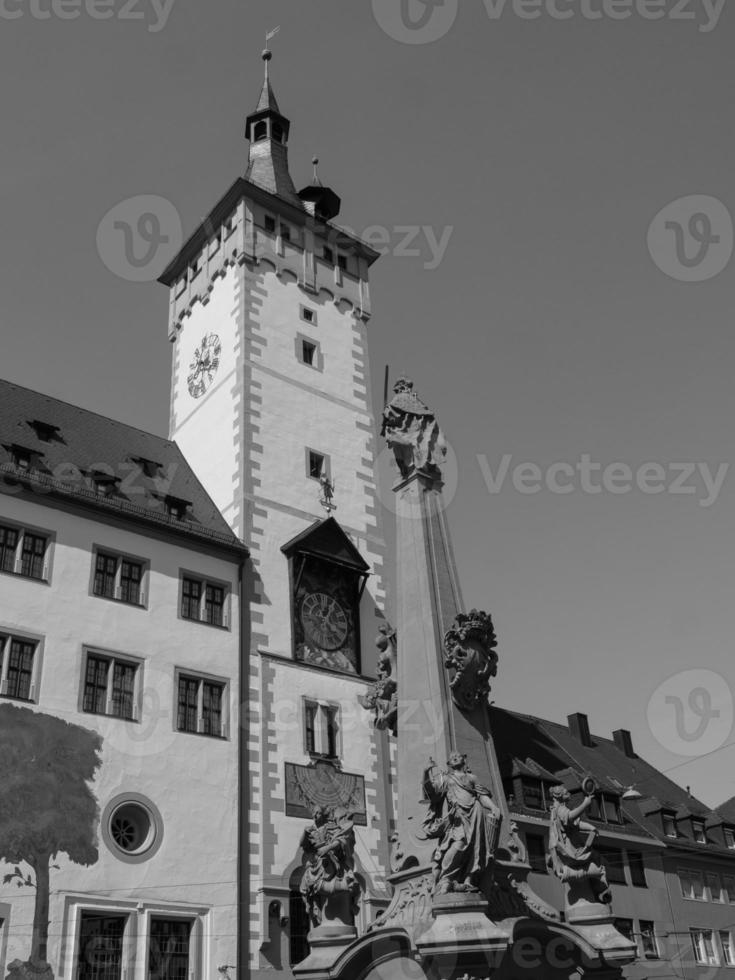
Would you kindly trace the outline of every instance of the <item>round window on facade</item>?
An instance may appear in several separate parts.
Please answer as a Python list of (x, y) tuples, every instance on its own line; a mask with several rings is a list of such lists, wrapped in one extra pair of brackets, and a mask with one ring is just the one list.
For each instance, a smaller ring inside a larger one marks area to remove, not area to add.
[(118, 859), (131, 863), (149, 860), (159, 848), (163, 838), (163, 825), (160, 813), (151, 801), (139, 794), (128, 793), (119, 795), (109, 802), (103, 815), (102, 824), (102, 835), (108, 847)]

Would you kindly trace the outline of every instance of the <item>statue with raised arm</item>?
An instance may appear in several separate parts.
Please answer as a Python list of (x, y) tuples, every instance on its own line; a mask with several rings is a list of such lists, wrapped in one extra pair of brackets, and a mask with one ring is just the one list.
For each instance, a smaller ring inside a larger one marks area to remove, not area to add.
[[(301, 841), (306, 863), (300, 889), (306, 905), (312, 927), (317, 927), (322, 924), (326, 906), (335, 896), (350, 900), (346, 904), (353, 921), (360, 887), (354, 872), (354, 858), (355, 838), (353, 820), (345, 811), (318, 806), (313, 811), (314, 823), (304, 831)], [(336, 902), (341, 906), (345, 902)]]
[(547, 858), (547, 867), (563, 882), (571, 885), (584, 882), (588, 883), (593, 901), (608, 905), (611, 898), (605, 867), (598, 852), (593, 847), (598, 832), (595, 826), (581, 819), (595, 798), (588, 788), (583, 800), (576, 808), (570, 809), (568, 804), (572, 794), (562, 785), (551, 787), (552, 806), (550, 816), (549, 848)]
[(415, 471), (435, 471), (446, 457), (446, 442), (434, 415), (415, 393), (413, 382), (405, 378), (401, 378), (394, 384), (394, 396), (384, 409), (381, 433), (394, 453), (401, 476), (405, 478)]
[(498, 841), (502, 814), (491, 798), (489, 790), (480, 784), (468, 768), (465, 756), (456, 751), (451, 753), (445, 770), (438, 768), (432, 759), (424, 773), (423, 785), (430, 810), (423, 826), (426, 836), (438, 840), (433, 856), (434, 895), (452, 892), (477, 892), (483, 875), (493, 861)]

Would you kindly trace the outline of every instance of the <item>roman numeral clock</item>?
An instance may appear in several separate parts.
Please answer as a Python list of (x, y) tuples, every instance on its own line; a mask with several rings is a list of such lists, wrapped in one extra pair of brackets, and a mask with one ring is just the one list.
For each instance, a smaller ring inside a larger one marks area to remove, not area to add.
[(293, 649), (294, 658), (303, 662), (347, 673), (360, 673), (360, 601), (367, 580), (369, 567), (347, 535), (334, 518), (330, 517), (313, 525), (282, 548), (290, 563)]

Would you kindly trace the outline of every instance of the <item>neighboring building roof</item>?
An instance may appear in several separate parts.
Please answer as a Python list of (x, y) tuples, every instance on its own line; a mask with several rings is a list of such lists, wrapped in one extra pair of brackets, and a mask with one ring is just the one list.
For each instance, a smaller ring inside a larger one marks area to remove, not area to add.
[(735, 796), (729, 799), (715, 808), (714, 814), (718, 815), (724, 822), (731, 824), (735, 827)]
[[(701, 852), (723, 853), (728, 850), (715, 840), (702, 844), (695, 842), (691, 818), (703, 819), (712, 827), (712, 810), (639, 756), (629, 757), (613, 740), (592, 735), (587, 746), (564, 725), (536, 717), (505, 710), (494, 705), (490, 709), (491, 726), (502, 776), (506, 782), (514, 776), (533, 775), (533, 767), (537, 768), (536, 778), (547, 779), (543, 772), (555, 774), (556, 779), (571, 789), (581, 776), (592, 773), (603, 791), (618, 795), (621, 799), (623, 824), (597, 823), (608, 834), (634, 834), (655, 838), (673, 847), (689, 847)], [(661, 810), (669, 810), (676, 815), (679, 838), (674, 840), (665, 836), (660, 816)], [(510, 804), (511, 811), (519, 815), (539, 817), (540, 811), (527, 808), (519, 801)], [(622, 800), (622, 795), (628, 787), (634, 787), (642, 796), (637, 800)], [(735, 821), (735, 799), (724, 805)]]
[[(246, 553), (245, 546), (238, 540), (194, 473), (176, 443), (24, 387), (0, 379), (0, 491), (11, 494), (18, 483), (36, 493), (38, 502), (73, 503), (97, 511), (97, 520), (115, 516), (154, 527), (161, 533), (189, 538)], [(19, 454), (30, 453), (30, 467), (18, 467)], [(179, 507), (183, 517), (173, 516)]]

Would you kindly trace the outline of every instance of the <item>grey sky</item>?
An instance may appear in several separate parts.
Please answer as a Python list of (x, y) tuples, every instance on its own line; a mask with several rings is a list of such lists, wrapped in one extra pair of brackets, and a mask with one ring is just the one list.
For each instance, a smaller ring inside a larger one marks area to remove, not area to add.
[[(459, 459), (458, 488), (449, 512), (467, 603), (490, 609), (496, 620), (501, 661), (493, 697), (506, 706), (562, 720), (570, 711), (588, 711), (593, 732), (630, 727), (639, 752), (665, 769), (686, 760), (654, 739), (645, 714), (650, 696), (668, 678), (691, 668), (715, 671), (735, 689), (735, 472), (710, 504), (700, 470), (689, 482), (695, 494), (583, 492), (577, 475), (573, 493), (520, 493), (509, 476), (499, 493), (488, 492), (478, 454), (495, 475), (504, 455), (542, 467), (561, 462), (660, 463), (670, 484), (672, 463), (704, 463), (712, 474), (732, 459), (733, 265), (701, 284), (676, 281), (657, 269), (646, 246), (649, 223), (669, 201), (695, 194), (713, 196), (735, 213), (732, 54), (735, 12), (726, 8), (710, 31), (704, 0), (688, 0), (694, 20), (645, 20), (634, 3), (628, 20), (587, 19), (581, 2), (556, 4), (575, 15), (560, 22), (541, 4), (538, 20), (523, 20), (509, 3), (496, 20), (493, 4), (463, 0), (452, 28), (433, 44), (402, 44), (381, 29), (367, 0), (174, 2), (164, 23), (161, 4), (136, 0), (137, 19), (93, 19), (83, 1), (77, 19), (39, 19), (52, 0), (0, 3), (0, 76), (3, 93), (3, 178), (0, 183), (3, 376), (154, 431), (166, 431), (169, 368), (164, 287), (117, 278), (102, 263), (95, 244), (98, 223), (113, 204), (139, 194), (157, 194), (171, 201), (189, 231), (245, 167), (243, 121), (260, 92), (264, 33), (279, 24), (271, 75), (282, 110), (292, 119), (291, 166), (297, 187), (309, 181), (311, 155), (321, 156), (320, 175), (343, 196), (342, 221), (360, 232), (375, 225), (387, 227), (394, 250), (374, 267), (371, 351), (377, 399), (385, 363), (412, 374), (422, 397), (434, 408)], [(735, 746), (671, 772), (712, 805), (735, 793)], [(410, 244), (400, 226), (426, 226), (448, 246), (439, 262), (423, 232)], [(693, 686), (687, 677), (666, 690), (685, 700)]]

